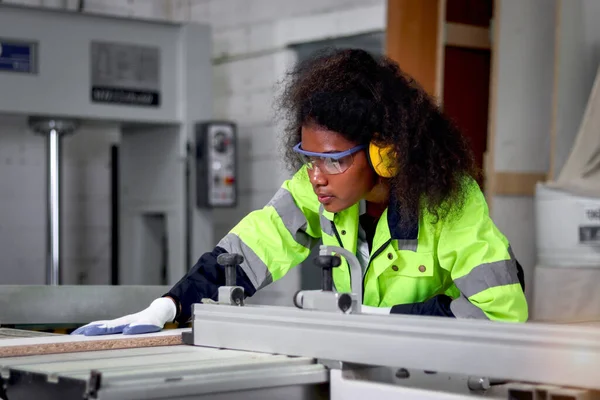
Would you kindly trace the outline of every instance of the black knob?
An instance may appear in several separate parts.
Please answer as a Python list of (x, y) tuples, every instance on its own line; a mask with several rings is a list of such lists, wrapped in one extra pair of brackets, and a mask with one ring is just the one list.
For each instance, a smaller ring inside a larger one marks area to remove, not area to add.
[(236, 286), (236, 267), (241, 264), (244, 260), (243, 256), (239, 254), (235, 253), (223, 253), (218, 256), (217, 259), (218, 264), (224, 267), (225, 271), (225, 276), (226, 286)]
[(332, 268), (340, 267), (341, 263), (341, 259), (339, 256), (325, 255), (319, 255), (315, 260), (315, 264), (322, 269), (322, 291), (333, 291), (333, 283)]

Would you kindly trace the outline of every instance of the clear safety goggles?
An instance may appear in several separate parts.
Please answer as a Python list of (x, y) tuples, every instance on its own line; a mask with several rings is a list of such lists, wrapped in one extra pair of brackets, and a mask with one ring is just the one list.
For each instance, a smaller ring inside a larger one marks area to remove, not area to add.
[(309, 170), (312, 170), (316, 167), (325, 174), (333, 175), (343, 173), (353, 164), (354, 154), (367, 147), (364, 145), (360, 145), (342, 152), (328, 153), (309, 152), (302, 149), (299, 142), (293, 149), (298, 155), (302, 163), (306, 165)]

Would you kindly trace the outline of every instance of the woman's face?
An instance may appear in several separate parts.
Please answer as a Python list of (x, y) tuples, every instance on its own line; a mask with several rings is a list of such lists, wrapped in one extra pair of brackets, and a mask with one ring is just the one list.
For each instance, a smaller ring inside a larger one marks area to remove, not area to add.
[[(344, 172), (337, 174), (328, 174), (321, 170), (316, 163), (312, 169), (307, 170), (309, 177), (319, 201), (327, 211), (335, 213), (348, 208), (367, 196), (373, 189), (377, 182), (377, 176), (368, 163), (365, 150), (352, 154), (351, 164)], [(354, 147), (358, 144), (351, 142), (338, 133), (319, 126), (310, 124), (302, 126), (301, 135), (301, 146), (303, 150), (320, 153), (332, 153), (345, 151)]]

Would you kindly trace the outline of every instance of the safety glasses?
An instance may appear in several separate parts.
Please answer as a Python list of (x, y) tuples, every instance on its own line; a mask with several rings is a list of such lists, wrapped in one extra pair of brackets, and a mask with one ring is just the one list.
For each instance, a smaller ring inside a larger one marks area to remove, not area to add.
[(309, 170), (313, 170), (316, 166), (324, 173), (331, 175), (339, 174), (345, 172), (353, 163), (354, 154), (367, 147), (363, 144), (342, 152), (328, 153), (309, 152), (302, 149), (299, 142), (293, 149), (297, 154), (302, 163), (306, 165)]

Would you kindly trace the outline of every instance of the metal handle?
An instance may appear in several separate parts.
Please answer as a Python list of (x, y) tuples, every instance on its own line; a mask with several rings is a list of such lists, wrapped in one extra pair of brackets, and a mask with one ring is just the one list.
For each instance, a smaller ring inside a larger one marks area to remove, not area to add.
[(225, 286), (235, 286), (237, 281), (236, 272), (236, 267), (241, 264), (244, 260), (243, 256), (239, 254), (235, 253), (222, 253), (217, 258), (217, 263), (225, 268)]
[(347, 261), (350, 269), (351, 277), (351, 289), (356, 301), (356, 310), (352, 311), (355, 313), (360, 313), (360, 309), (362, 304), (362, 271), (360, 263), (354, 254), (347, 250), (341, 247), (335, 246), (321, 245), (320, 248), (319, 255), (329, 255), (332, 253), (343, 256)]
[(322, 280), (321, 282), (323, 291), (333, 291), (333, 278), (332, 274), (333, 268), (339, 267), (341, 264), (341, 259), (339, 256), (331, 255), (319, 255), (314, 261), (315, 265), (316, 265), (322, 269)]

